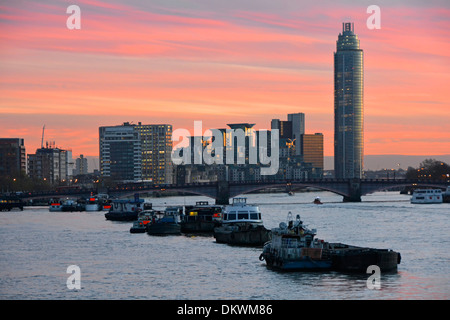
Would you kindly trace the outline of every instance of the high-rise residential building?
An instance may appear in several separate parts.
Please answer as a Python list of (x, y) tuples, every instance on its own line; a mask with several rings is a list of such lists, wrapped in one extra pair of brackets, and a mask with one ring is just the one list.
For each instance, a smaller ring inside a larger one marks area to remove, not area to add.
[(164, 124), (144, 125), (140, 122), (135, 127), (135, 129), (140, 135), (142, 155), (142, 162), (141, 166), (142, 170), (142, 179), (146, 181), (151, 181), (156, 184), (171, 184), (173, 181), (174, 172), (173, 171), (173, 165), (171, 157), (173, 143), (172, 142), (172, 125)]
[(334, 54), (334, 110), (335, 122), (334, 145), (334, 169), (336, 178), (361, 178), (363, 170), (363, 99), (364, 83), (363, 54), (358, 37), (354, 32), (354, 24), (347, 22), (343, 24), (343, 31), (339, 34), (337, 42), (336, 51)]
[(87, 158), (85, 158), (83, 154), (80, 154), (80, 157), (75, 160), (75, 166), (74, 175), (86, 175), (88, 172), (88, 163)]
[(123, 125), (115, 126), (107, 126), (99, 128), (100, 151), (100, 173), (102, 177), (109, 177), (116, 181), (138, 181), (142, 180), (152, 182), (156, 184), (161, 183), (172, 183), (173, 174), (173, 170), (171, 158), (172, 146), (172, 126), (167, 124), (155, 125), (131, 124), (126, 121)]
[(301, 143), (302, 147), (303, 161), (306, 163), (311, 163), (313, 169), (318, 171), (323, 172), (324, 166), (324, 160), (323, 137), (323, 133), (316, 133), (314, 134), (303, 134), (301, 137), (302, 141)]
[(20, 175), (21, 171), (26, 172), (26, 156), (25, 152), (24, 139), (18, 138), (0, 138), (0, 176), (8, 176), (14, 178)]
[(57, 184), (66, 181), (69, 177), (68, 171), (69, 155), (69, 151), (54, 147), (44, 147), (36, 150), (36, 154), (28, 154), (27, 158), (28, 166), (28, 175), (32, 178), (47, 181), (52, 184)]

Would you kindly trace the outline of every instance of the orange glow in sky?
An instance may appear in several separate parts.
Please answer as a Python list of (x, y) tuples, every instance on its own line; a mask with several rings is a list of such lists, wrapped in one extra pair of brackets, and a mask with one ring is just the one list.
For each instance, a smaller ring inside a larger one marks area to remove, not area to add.
[[(324, 133), (325, 155), (333, 156), (333, 52), (344, 21), (352, 21), (364, 52), (365, 88), (364, 94), (365, 154), (433, 155), (450, 153), (450, 8), (444, 0), (441, 5), (413, 1), (381, 2), (381, 29), (369, 30), (366, 25), (368, 1), (326, 1), (317, 2), (293, 0), (267, 1), (173, 1), (151, 0), (109, 1), (97, 0), (69, 1), (46, 0), (0, 2), (0, 137), (25, 138), (27, 153), (34, 153), (41, 143), (42, 126), (46, 125), (45, 140), (55, 141), (59, 147), (72, 149), (74, 157), (79, 155), (98, 156), (98, 126), (119, 125), (126, 121), (146, 124), (169, 123), (175, 128), (192, 128), (194, 120), (203, 120), (203, 128), (225, 127), (227, 123), (255, 122), (258, 129), (270, 129), (271, 118), (286, 119), (288, 113), (304, 112), (306, 116), (306, 133)], [(81, 30), (68, 30), (66, 8), (73, 3), (81, 8)]]

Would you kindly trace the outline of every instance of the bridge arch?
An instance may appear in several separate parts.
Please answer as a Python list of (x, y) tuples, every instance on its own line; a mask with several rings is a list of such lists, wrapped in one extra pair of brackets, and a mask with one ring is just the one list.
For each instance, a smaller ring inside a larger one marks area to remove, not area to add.
[[(230, 197), (235, 197), (239, 195), (246, 194), (252, 192), (269, 188), (275, 188), (286, 187), (286, 184), (278, 184), (274, 184), (264, 185), (265, 184), (251, 185), (247, 186), (245, 189), (241, 188), (236, 188), (237, 190), (233, 192), (233, 188), (234, 187), (230, 186)], [(293, 187), (310, 187), (318, 189), (335, 193), (342, 196), (348, 196), (348, 194), (341, 190), (327, 186), (323, 186), (314, 184), (302, 183), (291, 183), (290, 186)]]
[(393, 185), (388, 185), (384, 184), (369, 186), (362, 186), (363, 191), (362, 191), (361, 195), (365, 195), (380, 191), (394, 189), (399, 188), (412, 187), (419, 188), (426, 187), (430, 187), (438, 189), (443, 189), (444, 187), (440, 184), (436, 183), (418, 182), (411, 183), (411, 182), (408, 183), (404, 182), (406, 183), (401, 183)]
[[(160, 189), (154, 190), (135, 190), (124, 193), (120, 193), (116, 198), (121, 199), (131, 197), (135, 195), (135, 194), (150, 193), (163, 193), (166, 191), (175, 191), (194, 195), (198, 195), (208, 197), (214, 199), (216, 199), (215, 195), (212, 195), (206, 192), (200, 190), (200, 191), (192, 189), (174, 188), (169, 188), (171, 189), (161, 190)], [(113, 191), (111, 194), (114, 195)]]

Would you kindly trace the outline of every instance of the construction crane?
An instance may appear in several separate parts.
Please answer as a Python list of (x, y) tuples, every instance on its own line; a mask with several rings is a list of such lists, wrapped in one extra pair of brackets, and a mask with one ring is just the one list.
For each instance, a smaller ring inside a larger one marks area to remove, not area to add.
[(42, 130), (41, 148), (43, 148), (44, 135), (45, 127), (45, 123)]

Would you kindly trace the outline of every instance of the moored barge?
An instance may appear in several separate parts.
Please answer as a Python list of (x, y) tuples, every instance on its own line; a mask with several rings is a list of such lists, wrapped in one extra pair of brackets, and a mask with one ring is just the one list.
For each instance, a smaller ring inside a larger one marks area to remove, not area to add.
[(287, 223), (280, 223), (279, 228), (272, 228), (272, 239), (264, 245), (263, 251), (259, 258), (261, 261), (265, 260), (267, 267), (283, 271), (305, 271), (330, 270), (345, 272), (367, 272), (367, 268), (372, 265), (378, 266), (381, 272), (395, 271), (401, 259), (400, 253), (387, 249), (378, 249), (361, 247), (339, 243), (331, 243), (315, 238), (316, 230), (306, 228), (298, 215), (294, 221), (290, 212)]

